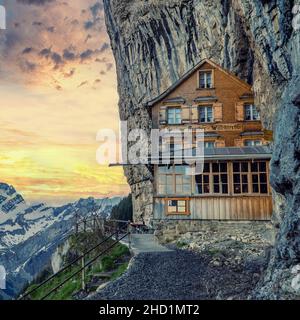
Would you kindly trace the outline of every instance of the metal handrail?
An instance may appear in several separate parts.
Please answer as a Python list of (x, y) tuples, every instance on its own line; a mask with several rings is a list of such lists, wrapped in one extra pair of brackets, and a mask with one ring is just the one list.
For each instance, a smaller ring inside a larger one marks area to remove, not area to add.
[(98, 244), (93, 247), (80, 256), (75, 259), (70, 263), (66, 266), (64, 267), (56, 273), (51, 276), (36, 287), (28, 292), (27, 292), (18, 299), (19, 300), (21, 300), (27, 297), (39, 289), (53, 279), (66, 270), (72, 266), (87, 255), (96, 249), (104, 243), (106, 242), (114, 236), (118, 234), (119, 234), (119, 230), (117, 231), (106, 238)]
[(98, 216), (91, 216), (93, 217), (83, 218), (75, 223), (78, 225), (81, 225), (87, 223), (91, 221), (95, 221), (95, 218), (100, 218), (100, 220), (108, 222), (112, 222), (128, 224), (129, 222), (130, 221), (118, 220), (110, 220), (112, 219), (107, 220)]
[(128, 233), (127, 233), (117, 241), (110, 246), (95, 257), (82, 267), (62, 282), (57, 286), (51, 290), (44, 296), (40, 299), (43, 300), (44, 300), (52, 294), (78, 274), (95, 262), (97, 259), (106, 253), (117, 244), (122, 240), (130, 234)]
[(109, 219), (111, 220), (106, 220), (110, 222), (127, 223), (125, 224), (131, 223), (131, 221), (126, 220), (128, 221), (123, 220)]

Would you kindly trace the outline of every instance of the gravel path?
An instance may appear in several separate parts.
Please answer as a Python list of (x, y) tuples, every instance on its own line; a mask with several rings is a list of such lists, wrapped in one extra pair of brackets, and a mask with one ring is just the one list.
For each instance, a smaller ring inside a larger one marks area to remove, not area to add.
[(253, 289), (259, 279), (265, 261), (258, 259), (245, 263), (240, 264), (224, 265), (217, 266), (213, 264), (213, 257), (207, 253), (195, 253), (185, 250), (176, 250), (171, 252), (155, 253), (142, 253), (134, 257), (127, 272), (122, 277), (111, 283), (101, 291), (89, 299), (94, 300), (174, 300), (196, 300), (219, 299), (246, 299)]

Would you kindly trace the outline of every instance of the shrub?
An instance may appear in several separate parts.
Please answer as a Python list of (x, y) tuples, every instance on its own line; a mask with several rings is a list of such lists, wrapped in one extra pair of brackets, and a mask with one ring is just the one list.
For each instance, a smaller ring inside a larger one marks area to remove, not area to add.
[(102, 258), (101, 263), (101, 267), (102, 271), (109, 271), (113, 269), (114, 267), (114, 259), (110, 256), (106, 256)]

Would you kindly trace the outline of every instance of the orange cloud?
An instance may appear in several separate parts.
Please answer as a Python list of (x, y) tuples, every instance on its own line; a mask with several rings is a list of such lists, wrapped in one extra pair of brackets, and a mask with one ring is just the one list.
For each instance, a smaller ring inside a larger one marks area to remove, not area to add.
[[(80, 197), (118, 195), (126, 195), (129, 190), (121, 168), (110, 168), (97, 165), (95, 156), (98, 145), (96, 135), (99, 129), (111, 128), (118, 132), (118, 100), (115, 70), (104, 23), (103, 9), (101, 3), (95, 0), (18, 1), (12, 0), (7, 3), (8, 29), (0, 34), (0, 68), (1, 72), (0, 85), (1, 108), (0, 131), (0, 170), (1, 182), (11, 183), (30, 201), (48, 201), (52, 203), (62, 203)], [(40, 3), (34, 6), (33, 2)]]

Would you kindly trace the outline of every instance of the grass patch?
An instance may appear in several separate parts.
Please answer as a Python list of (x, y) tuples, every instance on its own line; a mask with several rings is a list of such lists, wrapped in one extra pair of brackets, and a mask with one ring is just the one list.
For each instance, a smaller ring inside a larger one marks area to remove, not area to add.
[(182, 248), (188, 245), (189, 244), (183, 241), (178, 241), (176, 244), (177, 248), (181, 249)]
[[(48, 300), (72, 300), (72, 294), (79, 290), (81, 285), (80, 275), (76, 275), (73, 279), (68, 281), (66, 284), (46, 298)], [(62, 282), (68, 277), (79, 269), (79, 266), (75, 266), (61, 274), (56, 277), (36, 291), (31, 295), (31, 300), (40, 300), (54, 288)], [(25, 291), (29, 291), (37, 287), (39, 285), (35, 284), (31, 286)]]
[(98, 273), (102, 272), (102, 270), (101, 263), (96, 264), (94, 267), (93, 267), (91, 272), (95, 274)]
[(100, 273), (102, 271), (106, 272), (107, 271), (111, 271), (114, 267), (114, 259), (110, 256), (104, 256), (101, 261), (101, 269)]
[(113, 273), (111, 279), (109, 280), (115, 280), (124, 274), (128, 267), (129, 263), (127, 262), (119, 266), (117, 270), (115, 270), (117, 271)]
[(130, 252), (127, 246), (123, 245), (119, 243), (120, 244), (118, 244), (113, 248), (111, 252), (111, 256), (115, 259), (120, 257), (124, 255), (129, 255), (130, 253)]

